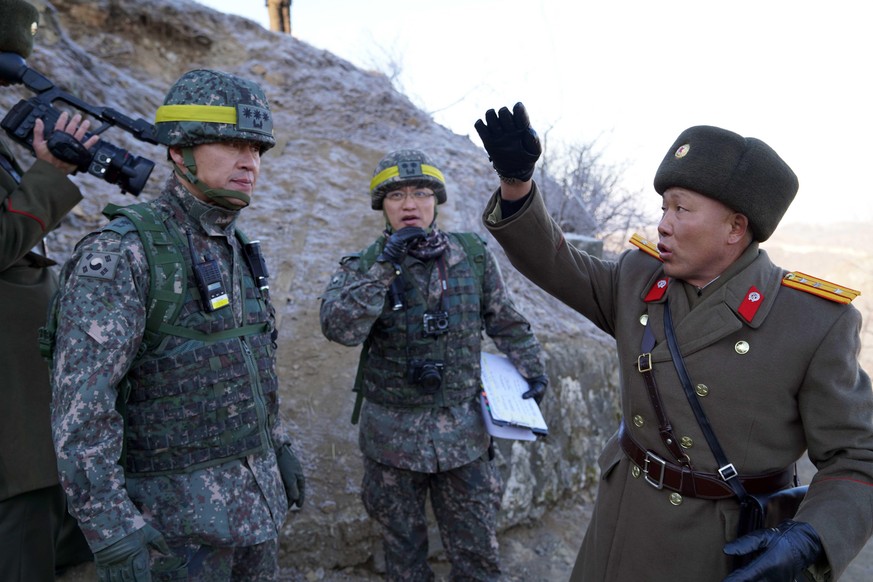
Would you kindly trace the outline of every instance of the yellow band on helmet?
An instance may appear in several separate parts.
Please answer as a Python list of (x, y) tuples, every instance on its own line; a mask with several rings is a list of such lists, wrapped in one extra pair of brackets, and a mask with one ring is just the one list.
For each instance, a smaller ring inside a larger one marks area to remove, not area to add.
[[(381, 171), (372, 178), (370, 185), (370, 190), (372, 191), (385, 182), (390, 179), (400, 175), (399, 166), (392, 166)], [(445, 180), (443, 174), (436, 167), (426, 164), (420, 164), (422, 175), (433, 177), (444, 184)], [(410, 180), (414, 180), (414, 177), (410, 177)]]
[(237, 107), (184, 104), (179, 105), (164, 105), (158, 108), (156, 114), (155, 123), (184, 121), (237, 124)]

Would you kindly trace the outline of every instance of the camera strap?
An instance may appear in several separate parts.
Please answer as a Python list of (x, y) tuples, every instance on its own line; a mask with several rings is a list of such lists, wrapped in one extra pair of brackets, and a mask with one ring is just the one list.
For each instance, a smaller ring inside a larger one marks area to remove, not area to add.
[[(0, 151), (0, 167), (9, 174), (16, 183), (20, 183), (21, 179), (21, 175), (6, 156)], [(4, 194), (0, 200), (1, 204), (5, 199), (8, 194)]]
[[(448, 288), (444, 255), (441, 255), (435, 260), (425, 281), (424, 290), (419, 286), (418, 281), (414, 276), (410, 276), (410, 283), (420, 297), (422, 304), (423, 312), (428, 314), (430, 282), (433, 266), (437, 267), (440, 280), (439, 294), (440, 292), (439, 303), (441, 310), (444, 302), (444, 291)], [(406, 305), (405, 313), (407, 342), (405, 342), (406, 360), (408, 362), (412, 360), (409, 352), (409, 346), (416, 339), (410, 336), (411, 325), (410, 314), (411, 309)], [(445, 354), (445, 334), (432, 336), (436, 341), (437, 346), (442, 354)], [(426, 335), (423, 322), (422, 324), (421, 333)], [(405, 276), (403, 272), (398, 277), (398, 279)]]
[(448, 291), (448, 280), (447, 269), (445, 261), (445, 254), (438, 256), (437, 263), (438, 273), (440, 281), (440, 298), (439, 307), (441, 311), (446, 311), (445, 302), (445, 295)]

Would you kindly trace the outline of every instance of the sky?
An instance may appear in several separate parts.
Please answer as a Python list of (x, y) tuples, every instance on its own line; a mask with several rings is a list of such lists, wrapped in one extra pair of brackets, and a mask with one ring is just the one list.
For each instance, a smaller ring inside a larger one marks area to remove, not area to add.
[[(536, 130), (550, 144), (563, 147), (594, 142), (605, 162), (621, 168), (625, 189), (653, 194), (654, 171), (680, 132), (693, 125), (715, 125), (768, 142), (797, 173), (801, 187), (782, 224), (852, 221), (873, 222), (873, 187), (866, 177), (873, 135), (873, 90), (869, 72), (873, 46), (865, 0), (843, 0), (827, 3), (806, 0), (660, 1), (646, 0), (450, 0), (427, 2), (411, 0), (293, 0), (291, 11), (292, 34), (300, 40), (329, 51), (362, 68), (389, 71), (391, 62), (399, 64), (399, 82), (407, 96), (439, 123), (481, 145), (472, 124), (488, 110), (524, 102)], [(245, 16), (269, 28), (265, 0), (199, 0), (216, 10)]]

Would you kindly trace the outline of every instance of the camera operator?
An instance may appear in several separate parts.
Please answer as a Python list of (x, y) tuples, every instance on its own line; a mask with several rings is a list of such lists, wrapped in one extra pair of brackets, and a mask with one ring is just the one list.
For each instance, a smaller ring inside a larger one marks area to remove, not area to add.
[(383, 235), (362, 252), (343, 257), (323, 296), (320, 314), (322, 330), (327, 338), (348, 346), (364, 344), (355, 388), (361, 408), (359, 442), (364, 458), (362, 501), (369, 515), (382, 525), (388, 580), (433, 580), (433, 574), (427, 562), (428, 542), (425, 503), (428, 493), (452, 570), (451, 579), (497, 580), (500, 575), (496, 520), (502, 493), (502, 483), (490, 455), (490, 437), (484, 425), (479, 401), (481, 332), (483, 328), (527, 380), (530, 388), (523, 396), (541, 401), (547, 387), (542, 350), (527, 321), (515, 310), (495, 259), (477, 234), (443, 232), (436, 227), (437, 206), (447, 201), (443, 173), (419, 150), (399, 150), (379, 161), (370, 184), (371, 209), (382, 210), (387, 224)]
[[(64, 493), (59, 483), (50, 427), (50, 389), (47, 363), (41, 358), (38, 347), (38, 330), (44, 322), (48, 302), (56, 287), (56, 275), (50, 267), (56, 264), (47, 256), (44, 238), (82, 198), (79, 188), (67, 177), (76, 167), (56, 158), (47, 149), (42, 120), (36, 120), (33, 143), (37, 160), (24, 172), (0, 138), (0, 322), (0, 344), (0, 369), (3, 373), (2, 404), (0, 408), (0, 569), (6, 581), (53, 581), (56, 571), (91, 559), (91, 553), (75, 521), (67, 512)], [(0, 0), (0, 52), (14, 52), (26, 59), (30, 54), (39, 16), (37, 9), (23, 0)], [(81, 142), (90, 124), (78, 114), (71, 117), (64, 112), (53, 129), (69, 133)], [(92, 147), (99, 137), (94, 136), (83, 143), (86, 148)], [(9, 84), (0, 78), (0, 87)]]

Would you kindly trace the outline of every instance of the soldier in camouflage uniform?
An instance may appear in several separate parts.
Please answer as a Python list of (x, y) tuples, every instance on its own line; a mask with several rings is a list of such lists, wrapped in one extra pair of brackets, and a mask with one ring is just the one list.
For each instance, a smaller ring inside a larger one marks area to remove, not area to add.
[(94, 553), (101, 580), (274, 580), (277, 568), (277, 536), (290, 504), (303, 504), (303, 475), (278, 412), (274, 315), (266, 284), (267, 273), (256, 244), (248, 243), (235, 226), (239, 211), (248, 205), (258, 177), (261, 154), (275, 144), (270, 108), (262, 89), (254, 83), (219, 71), (195, 70), (184, 74), (171, 88), (156, 115), (157, 139), (166, 146), (174, 171), (157, 200), (104, 211), (114, 219), (101, 230), (82, 239), (65, 268), (55, 310), (56, 331), (53, 358), (53, 431), (62, 483)]
[(529, 382), (525, 398), (541, 399), (547, 386), (542, 350), (527, 321), (515, 310), (495, 260), (481, 238), (471, 233), (445, 233), (436, 227), (437, 205), (447, 200), (444, 176), (423, 152), (404, 149), (388, 154), (378, 165), (370, 185), (372, 209), (384, 211), (387, 230), (365, 251), (343, 257), (323, 296), (320, 315), (323, 332), (328, 339), (349, 346), (364, 344), (356, 389), (364, 400), (360, 415), (359, 443), (364, 456), (363, 503), (370, 516), (382, 524), (388, 580), (433, 580), (429, 564), (425, 504), (428, 493), (452, 569), (452, 579), (495, 580), (500, 574), (496, 524), (502, 485), (490, 457), (490, 441), (480, 410), (480, 342), (483, 328)]

